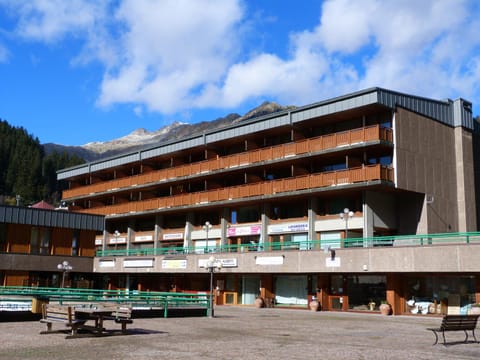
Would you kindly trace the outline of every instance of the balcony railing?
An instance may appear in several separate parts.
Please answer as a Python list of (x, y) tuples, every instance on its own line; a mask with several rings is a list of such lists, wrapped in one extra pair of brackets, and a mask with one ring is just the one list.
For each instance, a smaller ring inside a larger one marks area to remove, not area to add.
[(252, 164), (263, 161), (278, 159), (310, 152), (312, 153), (335, 148), (339, 146), (350, 145), (370, 141), (381, 140), (389, 142), (393, 142), (392, 130), (388, 128), (383, 128), (378, 125), (302, 140), (297, 142), (264, 148), (195, 163), (177, 166), (168, 169), (164, 169), (118, 179), (106, 181), (79, 187), (63, 191), (63, 199), (66, 200), (73, 198), (97, 193), (106, 192), (113, 189), (121, 189), (133, 186), (165, 181), (171, 179), (219, 170), (237, 167), (243, 165)]
[(297, 250), (302, 251), (325, 249), (355, 248), (390, 247), (413, 246), (428, 246), (454, 244), (480, 244), (480, 232), (468, 232), (466, 233), (447, 233), (433, 234), (393, 236), (362, 238), (352, 238), (328, 240), (311, 240), (288, 242), (265, 242), (257, 243), (212, 246), (199, 248), (200, 247), (170, 247), (134, 249), (108, 250), (98, 250), (96, 257), (115, 256), (167, 255), (178, 254), (232, 253)]
[(262, 196), (295, 191), (354, 183), (378, 180), (393, 182), (393, 168), (385, 167), (377, 164), (350, 169), (301, 176), (242, 185), (192, 193), (188, 193), (133, 202), (127, 202), (119, 204), (107, 206), (100, 206), (87, 209), (74, 209), (79, 212), (105, 215), (120, 214), (134, 212), (140, 212), (172, 207), (197, 205), (221, 201), (246, 198), (258, 196)]

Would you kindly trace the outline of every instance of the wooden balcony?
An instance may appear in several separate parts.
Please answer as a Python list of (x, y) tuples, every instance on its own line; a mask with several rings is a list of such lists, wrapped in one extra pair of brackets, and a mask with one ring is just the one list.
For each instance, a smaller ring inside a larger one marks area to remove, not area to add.
[(393, 182), (393, 169), (379, 165), (371, 165), (357, 168), (314, 174), (262, 182), (212, 190), (192, 193), (186, 193), (173, 196), (152, 199), (141, 201), (131, 202), (115, 205), (85, 209), (78, 209), (80, 212), (105, 215), (122, 214), (134, 212), (141, 212), (176, 207), (197, 205), (237, 199), (241, 199), (258, 196), (271, 195), (302, 190), (320, 188), (345, 184), (378, 180)]
[(127, 188), (134, 186), (165, 181), (172, 179), (224, 169), (234, 168), (239, 166), (253, 164), (259, 162), (285, 158), (306, 153), (313, 153), (342, 146), (377, 140), (391, 142), (393, 141), (392, 133), (391, 129), (382, 128), (378, 125), (312, 138), (286, 144), (264, 148), (195, 163), (177, 166), (172, 168), (154, 171), (142, 174), (93, 184), (79, 187), (63, 191), (63, 200), (67, 200), (92, 194)]

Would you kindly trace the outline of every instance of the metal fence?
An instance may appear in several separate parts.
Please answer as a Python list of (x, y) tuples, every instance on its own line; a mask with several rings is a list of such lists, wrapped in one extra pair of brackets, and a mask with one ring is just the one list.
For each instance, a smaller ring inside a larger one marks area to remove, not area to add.
[(108, 250), (97, 250), (96, 257), (113, 256), (163, 255), (184, 254), (227, 253), (270, 251), (299, 250), (303, 251), (334, 248), (358, 248), (413, 246), (427, 246), (453, 244), (472, 244), (476, 243), (480, 244), (480, 232), (467, 232), (465, 233), (448, 233), (374, 237), (364, 238), (352, 238), (325, 240), (315, 240), (272, 242), (251, 242), (247, 244), (221, 245), (214, 245), (206, 247), (171, 247), (143, 248)]

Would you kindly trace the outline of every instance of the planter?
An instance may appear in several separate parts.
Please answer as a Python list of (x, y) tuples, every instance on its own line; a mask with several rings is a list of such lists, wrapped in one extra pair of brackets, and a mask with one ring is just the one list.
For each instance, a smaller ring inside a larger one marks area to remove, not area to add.
[(315, 312), (319, 310), (320, 305), (318, 301), (316, 300), (312, 300), (311, 302), (310, 300), (309, 307), (311, 311), (315, 311)]
[(263, 308), (264, 306), (264, 302), (263, 298), (259, 297), (255, 299), (254, 303), (256, 308)]
[(392, 311), (392, 309), (390, 305), (385, 303), (379, 306), (380, 313), (383, 315), (391, 315)]

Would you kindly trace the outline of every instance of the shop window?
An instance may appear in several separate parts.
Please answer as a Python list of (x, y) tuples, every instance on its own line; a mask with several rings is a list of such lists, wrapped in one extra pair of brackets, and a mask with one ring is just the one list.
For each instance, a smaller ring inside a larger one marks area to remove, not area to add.
[(462, 277), (433, 277), (435, 276), (415, 277), (412, 276), (407, 278), (405, 293), (406, 305), (405, 312), (416, 314), (466, 314), (473, 303), (475, 303), (475, 278), (470, 276)]
[(353, 275), (348, 277), (347, 284), (349, 303), (349, 309), (360, 311), (372, 311), (377, 310), (381, 303), (386, 300), (386, 276), (382, 275)]

